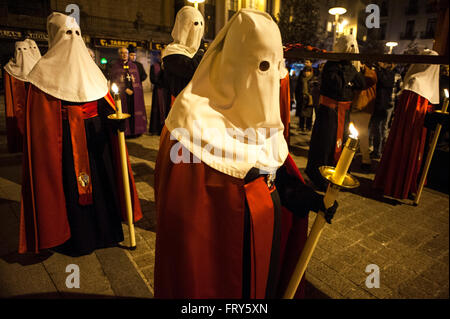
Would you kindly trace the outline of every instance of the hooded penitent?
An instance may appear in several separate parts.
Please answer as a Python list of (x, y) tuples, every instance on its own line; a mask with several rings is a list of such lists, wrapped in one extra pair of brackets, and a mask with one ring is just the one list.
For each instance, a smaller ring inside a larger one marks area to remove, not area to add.
[(192, 79), (176, 98), (161, 134), (160, 145), (155, 166), (154, 182), (157, 223), (155, 251), (155, 298), (271, 298), (283, 290), (303, 246), (307, 228), (307, 219), (296, 219), (277, 202), (278, 186), (271, 188), (267, 172), (261, 172), (258, 168), (274, 173), (289, 167), (295, 172), (294, 180), (303, 186), (301, 177), (293, 160), (289, 157), (280, 116), (280, 79), (285, 74), (280, 31), (268, 13), (243, 8), (231, 18), (214, 40), (203, 57)]
[[(335, 42), (333, 50), (334, 52), (343, 53), (359, 53), (358, 43), (353, 35), (342, 35), (336, 39), (336, 44)], [(356, 68), (358, 72), (360, 71), (361, 63), (358, 61), (353, 61), (352, 63), (355, 68)]]
[(14, 57), (6, 64), (4, 68), (9, 74), (15, 78), (25, 82), (28, 81), (28, 77), (29, 73), (35, 65), (38, 59), (34, 54), (30, 48), (29, 42), (25, 41), (18, 41), (15, 45), (15, 50)]
[[(425, 98), (433, 104), (439, 104), (439, 73), (440, 67), (436, 64), (428, 65), (430, 64), (413, 64), (408, 70), (403, 81), (404, 85), (402, 89), (412, 91)], [(427, 49), (421, 52), (422, 55), (438, 55), (438, 53), (432, 50)]]
[(49, 48), (47, 52), (38, 62), (32, 71), (29, 75), (28, 80), (42, 91), (59, 99), (72, 102), (85, 102), (97, 100), (104, 97), (108, 92), (107, 81), (103, 74), (91, 57), (82, 38), (80, 29), (74, 18), (60, 13), (52, 13), (47, 20), (47, 24)]
[[(439, 65), (413, 64), (405, 76), (403, 90), (396, 105), (394, 118), (386, 144), (383, 149), (382, 157), (377, 169), (374, 181), (374, 187), (382, 190), (384, 195), (400, 199), (405, 199), (409, 196), (417, 193), (420, 176), (427, 138), (427, 130), (424, 125), (426, 114), (432, 110), (432, 104), (439, 104)], [(420, 54), (437, 55), (433, 50), (426, 50)]]
[[(48, 18), (49, 50), (39, 61), (30, 73), (27, 101), (24, 111), (25, 124), (20, 225), (19, 253), (38, 252), (43, 249), (53, 248), (66, 254), (75, 255), (89, 254), (95, 249), (109, 247), (123, 240), (123, 233), (121, 223), (121, 214), (125, 212), (125, 203), (122, 191), (123, 187), (117, 140), (112, 133), (105, 117), (114, 111), (114, 102), (106, 87), (106, 80), (90, 56), (81, 38), (80, 30), (74, 19), (59, 13), (52, 13)], [(142, 216), (131, 169), (128, 162), (128, 170), (132, 204), (136, 220)]]
[(200, 47), (201, 42), (204, 32), (204, 19), (200, 11), (190, 6), (185, 6), (177, 13), (174, 26), (171, 34), (174, 41), (167, 46), (162, 53), (162, 58), (172, 54), (181, 54), (192, 58)]
[(167, 128), (178, 141), (199, 159), (220, 172), (239, 178), (245, 177), (249, 170), (253, 167), (269, 171), (275, 170), (283, 164), (288, 154), (287, 144), (283, 136), (283, 124), (280, 118), (279, 98), (280, 82), (284, 69), (283, 53), (280, 32), (276, 24), (267, 13), (250, 10), (241, 10), (240, 14), (236, 14), (220, 32), (209, 48), (202, 60), (192, 80), (177, 98), (166, 121)]

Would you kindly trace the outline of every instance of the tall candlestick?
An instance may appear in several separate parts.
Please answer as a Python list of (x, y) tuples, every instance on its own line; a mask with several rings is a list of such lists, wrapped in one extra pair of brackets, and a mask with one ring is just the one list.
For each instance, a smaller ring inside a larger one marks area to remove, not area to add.
[[(310, 232), (302, 252), (289, 282), (283, 298), (288, 299), (292, 299), (295, 294), (318, 242), (326, 222), (324, 212), (319, 211)], [(327, 209), (331, 207), (336, 199), (339, 192), (339, 189), (342, 185), (355, 153), (358, 146), (357, 131), (351, 122), (350, 127), (351, 135), (347, 140), (342, 153), (333, 174), (330, 178), (332, 182), (329, 186), (323, 199), (325, 208)]]
[[(437, 143), (440, 133), (442, 126), (441, 124), (437, 124), (434, 134), (431, 141), (427, 156), (419, 183), (418, 190), (413, 202), (414, 205), (417, 206), (421, 196), (425, 182), (426, 178), (431, 162)], [(444, 89), (445, 98), (443, 106), (441, 112), (446, 113), (449, 103), (449, 93), (447, 89)], [(435, 111), (438, 112), (440, 111)]]
[[(125, 204), (128, 222), (130, 237), (130, 249), (136, 249), (136, 243), (134, 226), (133, 215), (133, 210), (131, 200), (131, 194), (129, 182), (129, 176), (127, 154), (125, 139), (124, 129), (118, 129), (118, 139), (120, 160)], [(122, 108), (121, 101), (117, 86), (114, 82), (111, 87), (114, 94), (114, 98), (116, 106), (116, 114), (112, 114), (108, 116), (111, 119), (119, 121), (123, 121), (131, 115), (122, 113)]]

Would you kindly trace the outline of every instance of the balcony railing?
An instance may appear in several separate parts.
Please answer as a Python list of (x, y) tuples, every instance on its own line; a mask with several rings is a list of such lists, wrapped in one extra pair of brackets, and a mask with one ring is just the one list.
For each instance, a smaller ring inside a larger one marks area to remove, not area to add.
[(416, 38), (417, 34), (417, 32), (402, 32), (400, 35), (400, 39), (403, 40), (412, 40)]

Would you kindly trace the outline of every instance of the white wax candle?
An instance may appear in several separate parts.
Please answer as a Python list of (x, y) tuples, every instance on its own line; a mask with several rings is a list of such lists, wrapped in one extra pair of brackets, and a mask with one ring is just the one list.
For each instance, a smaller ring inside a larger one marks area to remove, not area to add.
[(118, 116), (122, 115), (122, 108), (120, 96), (119, 94), (115, 94), (115, 99), (116, 103), (117, 113)]
[(351, 137), (347, 140), (347, 143), (344, 147), (334, 172), (332, 179), (334, 183), (340, 185), (343, 181), (350, 166), (355, 153), (355, 151), (350, 149), (348, 146), (349, 140), (350, 142)]

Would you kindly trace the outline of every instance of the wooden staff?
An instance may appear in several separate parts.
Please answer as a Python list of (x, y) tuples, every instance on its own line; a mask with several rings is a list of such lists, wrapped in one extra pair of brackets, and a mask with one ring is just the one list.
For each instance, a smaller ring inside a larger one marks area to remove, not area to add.
[[(130, 249), (136, 249), (136, 243), (134, 226), (133, 219), (133, 213), (131, 201), (131, 197), (129, 181), (127, 156), (125, 140), (125, 134), (123, 130), (118, 129), (118, 138), (120, 157), (122, 177), (127, 216), (129, 229), (130, 239)], [(122, 113), (122, 107), (120, 97), (117, 86), (113, 83), (112, 88), (114, 93), (114, 97), (116, 104), (116, 113), (109, 116), (109, 118), (114, 120), (123, 121), (131, 116), (131, 115)]]
[[(424, 185), (432, 159), (437, 143), (440, 133), (442, 125), (438, 123), (435, 130), (430, 146), (427, 156), (422, 174), (420, 180), (418, 188), (418, 191), (413, 202), (414, 206), (417, 206), (420, 199), (421, 194), (423, 190)], [(447, 110), (449, 102), (449, 97), (447, 89), (445, 89), (446, 100), (445, 101), (442, 110), (439, 112), (445, 113)]]
[[(359, 182), (351, 179), (347, 172), (357, 148), (358, 145), (357, 132), (351, 123), (350, 128), (351, 134), (348, 139), (335, 169), (330, 167), (322, 167), (321, 172), (323, 176), (330, 180), (331, 183), (329, 185), (323, 200), (324, 202), (325, 209), (330, 208), (334, 203), (341, 187), (351, 188), (359, 186)], [(308, 264), (323, 231), (326, 222), (324, 212), (319, 211), (316, 217), (305, 245), (292, 275), (290, 281), (283, 297), (285, 299), (292, 299), (294, 296), (305, 272)], [(351, 185), (345, 185), (345, 179), (347, 178), (351, 180)]]
[[(287, 288), (283, 297), (285, 299), (293, 299), (299, 285), (308, 265), (313, 253), (320, 238), (322, 232), (324, 228), (326, 222), (323, 211), (319, 211), (316, 217), (305, 245), (298, 261), (295, 269), (292, 275)], [(330, 184), (324, 198), (324, 204), (327, 209), (332, 206), (336, 198), (340, 188)]]

